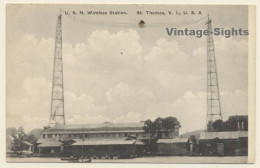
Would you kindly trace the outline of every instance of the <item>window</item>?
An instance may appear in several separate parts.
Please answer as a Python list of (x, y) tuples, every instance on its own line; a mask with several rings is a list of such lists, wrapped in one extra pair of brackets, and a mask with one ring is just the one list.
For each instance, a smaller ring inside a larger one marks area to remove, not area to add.
[(44, 135), (43, 133), (42, 138), (45, 139), (45, 134)]
[(71, 138), (71, 134), (69, 134), (69, 138)]
[(52, 138), (52, 134), (48, 134), (47, 136), (48, 138)]

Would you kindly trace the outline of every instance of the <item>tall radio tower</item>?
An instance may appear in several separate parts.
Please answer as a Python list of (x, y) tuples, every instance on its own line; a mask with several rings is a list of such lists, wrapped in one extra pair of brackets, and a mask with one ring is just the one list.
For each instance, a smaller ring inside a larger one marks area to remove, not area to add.
[(49, 122), (49, 126), (54, 126), (60, 124), (65, 125), (65, 121), (64, 104), (64, 96), (63, 77), (63, 70), (62, 51), (62, 18), (61, 11), (59, 17), (58, 15), (56, 30), (55, 50), (54, 57), (53, 77), (52, 86), (51, 106), (50, 118)]
[(207, 36), (207, 117), (206, 121), (207, 127), (207, 131), (214, 131), (213, 124), (214, 121), (218, 120), (222, 120), (221, 106), (220, 101), (219, 91), (218, 80), (217, 68), (215, 56), (215, 51), (212, 30), (211, 20), (209, 18), (209, 14), (208, 17), (208, 21), (206, 22), (207, 26), (207, 30), (211, 33)]

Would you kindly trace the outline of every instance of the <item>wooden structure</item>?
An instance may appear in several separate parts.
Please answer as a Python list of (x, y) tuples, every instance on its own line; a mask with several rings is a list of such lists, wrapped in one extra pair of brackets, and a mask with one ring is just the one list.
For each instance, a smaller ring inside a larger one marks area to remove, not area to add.
[(159, 139), (157, 143), (157, 154), (160, 155), (187, 155), (188, 153), (187, 149), (187, 145), (189, 145), (188, 140), (190, 139), (186, 138), (175, 138), (173, 139)]
[(60, 142), (55, 140), (48, 140), (44, 142), (43, 142), (38, 145), (39, 153), (39, 154), (43, 156), (44, 155), (59, 155), (63, 150), (63, 143)]
[(135, 146), (136, 141), (135, 140), (115, 139), (104, 139), (100, 140), (96, 139), (91, 139), (85, 140), (79, 139), (75, 139), (75, 144), (74, 142), (71, 146), (72, 155), (78, 157), (84, 156), (89, 157), (105, 157), (114, 158), (112, 157), (128, 158), (135, 157), (136, 155), (136, 144)]

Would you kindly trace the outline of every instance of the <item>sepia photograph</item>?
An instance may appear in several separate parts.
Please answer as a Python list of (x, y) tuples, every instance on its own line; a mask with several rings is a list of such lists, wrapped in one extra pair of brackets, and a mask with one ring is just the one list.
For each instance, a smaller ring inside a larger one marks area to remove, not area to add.
[(16, 4), (8, 3), (6, 7), (6, 135), (6, 163), (154, 163), (164, 164), (181, 163), (231, 163), (242, 164), (254, 162), (255, 120), (254, 82), (255, 78), (255, 39), (255, 6), (245, 5), (204, 5), (118, 4)]

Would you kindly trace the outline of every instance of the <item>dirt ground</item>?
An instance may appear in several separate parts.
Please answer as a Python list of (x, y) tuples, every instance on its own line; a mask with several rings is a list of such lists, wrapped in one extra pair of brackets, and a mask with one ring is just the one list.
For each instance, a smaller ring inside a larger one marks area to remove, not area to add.
[[(129, 159), (92, 159), (92, 163), (161, 163), (159, 164), (168, 163), (247, 163), (247, 156), (243, 156), (225, 157), (203, 157), (199, 156), (195, 157), (183, 156), (157, 156), (153, 157), (144, 157)], [(9, 162), (31, 162), (52, 163), (57, 162), (61, 163), (61, 162), (65, 163), (69, 161), (60, 160), (59, 158), (45, 158), (35, 157), (31, 157), (29, 158), (7, 158), (6, 161)]]

